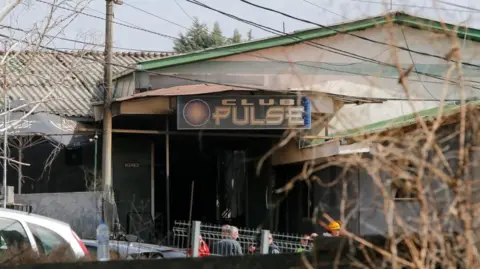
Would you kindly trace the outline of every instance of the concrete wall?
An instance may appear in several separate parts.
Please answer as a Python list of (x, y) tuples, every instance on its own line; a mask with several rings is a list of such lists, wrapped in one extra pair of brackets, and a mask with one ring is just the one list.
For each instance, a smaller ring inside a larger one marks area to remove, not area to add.
[(66, 193), (48, 193), (26, 194), (15, 194), (15, 203), (28, 204), (32, 206), (32, 212), (39, 215), (45, 216), (69, 223), (78, 236), (84, 239), (94, 239), (96, 228), (98, 225), (102, 215), (101, 202), (101, 194), (92, 192), (70, 192)]
[[(352, 56), (345, 56), (324, 50), (308, 44), (314, 43), (328, 46), (340, 50), (370, 58), (389, 64), (396, 64), (392, 58), (392, 53), (397, 53), (400, 64), (407, 67), (414, 63), (418, 72), (427, 72), (433, 75), (444, 76), (449, 66), (444, 60), (436, 58), (403, 51), (397, 51), (388, 45), (377, 44), (349, 35), (337, 35), (327, 38), (319, 39), (293, 45), (272, 48), (200, 62), (155, 70), (155, 72), (170, 74), (181, 77), (195, 78), (215, 82), (248, 84), (254, 86), (260, 85), (281, 90), (301, 87), (307, 89), (315, 85), (322, 85), (321, 91), (333, 90), (343, 94), (350, 93), (367, 96), (373, 91), (388, 96), (390, 92), (400, 96), (405, 96), (404, 89), (397, 83), (398, 75), (396, 68), (384, 66), (356, 59)], [(390, 33), (394, 35), (396, 45), (443, 57), (449, 52), (452, 46), (451, 38), (441, 34), (435, 34), (429, 31), (397, 26), (393, 27), (386, 26), (354, 32), (358, 35), (382, 42), (391, 42)], [(413, 74), (409, 78), (410, 94), (420, 97), (439, 98), (444, 81), (421, 75)], [(150, 74), (150, 83), (154, 89), (189, 84), (184, 80), (173, 78), (163, 78), (154, 74)], [(462, 56), (464, 60), (474, 63), (478, 63), (475, 57), (479, 45), (475, 42), (462, 40)], [(338, 86), (337, 80), (343, 80), (355, 84), (369, 86), (370, 91), (366, 91)], [(471, 69), (465, 67), (464, 74), (467, 80), (479, 77), (478, 73)], [(452, 86), (448, 95), (451, 99), (459, 96), (458, 88)], [(479, 92), (469, 88), (467, 95), (479, 96)]]

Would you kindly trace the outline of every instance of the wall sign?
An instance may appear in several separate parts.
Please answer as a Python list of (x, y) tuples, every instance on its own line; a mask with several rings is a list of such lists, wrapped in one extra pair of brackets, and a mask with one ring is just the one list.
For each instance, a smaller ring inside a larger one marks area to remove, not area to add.
[(310, 102), (308, 98), (295, 95), (282, 95), (278, 96), (177, 96), (177, 129), (267, 129), (310, 129), (311, 121), (311, 113)]

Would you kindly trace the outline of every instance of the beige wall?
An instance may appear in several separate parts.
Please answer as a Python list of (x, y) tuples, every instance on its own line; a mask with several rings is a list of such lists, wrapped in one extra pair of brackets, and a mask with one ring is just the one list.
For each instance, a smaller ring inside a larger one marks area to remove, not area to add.
[[(404, 90), (397, 82), (398, 76), (395, 70), (388, 67), (383, 67), (372, 63), (373, 69), (360, 60), (326, 51), (303, 42), (295, 45), (278, 47), (226, 57), (204, 62), (157, 70), (155, 72), (174, 74), (178, 76), (186, 75), (200, 77), (210, 81), (215, 81), (227, 78), (232, 81), (236, 76), (247, 84), (256, 85), (261, 84), (265, 86), (283, 90), (300, 87), (307, 89), (312, 88), (321, 91), (335, 90), (339, 93), (360, 94), (364, 96), (369, 96), (369, 90), (362, 90), (352, 89), (351, 85), (344, 88), (326, 82), (343, 80), (376, 88), (375, 95), (384, 95), (388, 98), (392, 95), (404, 96)], [(397, 50), (386, 45), (376, 44), (346, 34), (332, 37), (310, 41), (312, 42), (391, 64), (396, 63), (391, 57), (398, 57), (400, 63), (406, 66), (411, 65), (413, 60), (420, 71), (442, 75), (442, 70), (438, 70), (440, 64), (446, 69), (446, 62), (440, 59)], [(395, 44), (414, 50), (437, 55), (442, 57), (447, 54), (452, 46), (452, 41), (445, 36), (421, 30), (404, 27), (384, 27), (355, 32), (355, 34), (383, 42), (391, 42), (389, 33), (393, 33), (395, 39)], [(442, 81), (420, 75), (412, 74), (410, 78), (409, 89), (414, 96), (432, 98), (431, 94), (438, 98), (443, 87)], [(470, 62), (478, 62), (478, 43), (459, 40), (463, 47), (462, 51), (463, 59)], [(329, 63), (321, 66), (330, 69), (339, 69), (357, 72), (361, 69), (365, 72), (370, 73), (369, 77), (329, 71), (319, 68), (309, 68), (304, 65), (317, 65), (323, 63)], [(466, 68), (465, 75), (473, 80), (480, 74)], [(453, 98), (458, 96), (458, 88), (452, 86), (448, 95)], [(275, 68), (258, 70), (262, 67), (258, 63), (276, 64)], [(378, 72), (389, 73), (392, 78), (378, 78)], [(468, 95), (480, 96), (479, 91), (470, 89)], [(250, 65), (252, 71), (248, 73), (249, 62), (257, 63), (257, 67)], [(235, 62), (230, 64), (218, 65), (218, 63)], [(288, 62), (304, 62), (297, 64), (288, 64)], [(272, 62), (272, 59), (286, 63)], [(158, 82), (154, 87), (162, 87)], [(405, 42), (403, 33), (407, 41)]]

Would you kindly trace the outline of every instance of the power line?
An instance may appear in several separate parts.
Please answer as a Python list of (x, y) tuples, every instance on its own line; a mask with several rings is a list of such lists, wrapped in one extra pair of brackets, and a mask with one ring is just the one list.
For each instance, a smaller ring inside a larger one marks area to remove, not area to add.
[[(333, 31), (338, 34), (344, 34), (352, 36), (360, 39), (366, 41), (371, 42), (377, 44), (385, 45), (397, 48), (404, 51), (408, 51), (413, 53), (422, 55), (436, 58), (448, 61), (445, 57), (423, 52), (417, 51), (412, 50), (405, 47), (394, 45), (379, 41), (355, 34), (337, 30), (331, 27), (324, 25), (308, 20), (297, 17), (277, 10), (260, 5), (250, 2), (246, 0), (238, 0), (252, 6), (265, 10), (296, 20), (318, 26), (319, 27), (328, 29)], [(464, 65), (480, 68), (480, 65), (473, 64), (466, 62), (460, 62)], [(453, 59), (449, 61), (454, 62)]]
[[(393, 68), (397, 69), (396, 65), (383, 62), (357, 54), (346, 51), (312, 41), (303, 39), (296, 36), (296, 33), (288, 34), (283, 33), (283, 32), (270, 27), (259, 24), (236, 16), (211, 7), (202, 3), (197, 0), (185, 0), (191, 3), (198, 5), (207, 9), (212, 10), (231, 18), (253, 26), (268, 32), (281, 36), (285, 36), (299, 42), (303, 42), (308, 45), (317, 48), (347, 57), (360, 60), (365, 62), (369, 62), (384, 66)], [(413, 70), (412, 72), (430, 77), (438, 80), (445, 81), (454, 82), (443, 77), (424, 72), (421, 72)], [(430, 55), (436, 58), (444, 59), (445, 58), (436, 55), (432, 55), (427, 53), (418, 52), (416, 53)], [(466, 81), (476, 83), (480, 83), (480, 82), (471, 80), (464, 80)], [(478, 67), (478, 65), (469, 64)], [(383, 42), (375, 41), (381, 43)]]
[[(359, 73), (350, 71), (332, 69), (330, 68), (322, 67), (311, 65), (300, 63), (292, 62), (281, 60), (271, 58), (254, 54), (248, 53), (243, 54), (273, 62), (286, 64), (290, 64), (322, 70), (347, 74), (363, 76), (368, 76), (368, 74)], [(137, 10), (158, 18), (165, 20), (165, 19), (158, 16), (157, 15), (139, 8), (132, 5), (128, 5)], [(318, 63), (334, 66), (345, 66), (358, 64), (359, 63), (339, 64), (330, 63), (322, 62)], [(394, 77), (382, 76), (376, 76), (385, 79), (391, 79), (398, 80)], [(188, 28), (173, 22), (169, 21), (169, 22), (182, 27), (188, 30), (192, 30), (192, 28)], [(424, 82), (420, 80), (410, 79), (410, 81), (419, 82)], [(436, 83), (438, 82), (429, 82), (432, 83)], [(231, 52), (236, 52), (235, 50)], [(444, 82), (439, 82), (440, 84)], [(380, 52), (380, 54), (384, 52)]]
[[(239, 87), (238, 85), (225, 83), (206, 81), (206, 80), (186, 78), (184, 77), (156, 72), (155, 71), (143, 70), (139, 69), (134, 66), (125, 65), (111, 62), (112, 66), (121, 67), (133, 71), (139, 71), (155, 75), (172, 78), (180, 79), (203, 84), (209, 84), (225, 86), (230, 87)], [(103, 64), (105, 63), (99, 59), (87, 57), (83, 55), (77, 53), (73, 53), (66, 51), (59, 50), (48, 46), (39, 45), (39, 47), (44, 49), (62, 54), (68, 55), (74, 57), (78, 57), (95, 62)], [(385, 101), (433, 101), (438, 102), (438, 99), (429, 99), (419, 98), (415, 99), (411, 98), (375, 98), (376, 100)], [(8, 38), (18, 42), (27, 43), (27, 41), (14, 38), (12, 38), (6, 35), (0, 34), (0, 37)], [(242, 88), (254, 90), (258, 90), (260, 89), (252, 86), (241, 86)], [(447, 99), (444, 101), (461, 101), (458, 99)], [(471, 86), (476, 89), (480, 89), (480, 88), (475, 87)]]
[(437, 2), (447, 5), (461, 8), (477, 12), (480, 12), (480, 9), (475, 8), (462, 5), (456, 4), (457, 3), (453, 3), (446, 1), (438, 0), (435, 2)]
[[(42, 35), (46, 37), (53, 39), (51, 40), (57, 39), (70, 42), (82, 44), (87, 45), (103, 47), (106, 45), (102, 44), (99, 44), (91, 42), (77, 40), (69, 38), (54, 36), (46, 34)], [(121, 50), (131, 51), (148, 52), (163, 52), (168, 53), (164, 51), (157, 51), (145, 50), (129, 48), (121, 47), (116, 47), (114, 46), (113, 48)], [(30, 33), (31, 31), (24, 29), (19, 28), (6, 25), (0, 24), (0, 28), (5, 28), (26, 33)]]
[[(295, 65), (313, 68), (329, 71), (337, 72), (342, 73), (346, 73), (355, 75), (359, 75), (363, 76), (368, 74), (363, 74), (359, 73), (340, 70), (331, 69), (327, 68), (323, 68), (318, 66), (309, 65), (300, 63), (290, 62), (282, 60), (275, 59), (267, 57), (254, 54), (247, 53), (243, 53), (246, 55), (274, 62), (289, 64), (293, 64)], [(165, 20), (164, 18), (160, 17), (157, 15), (147, 11), (139, 8), (132, 5), (128, 5), (131, 7), (137, 10), (158, 18)], [(322, 62), (318, 62), (320, 63), (329, 65), (334, 66), (345, 66), (358, 64), (359, 63), (339, 64), (330, 63)], [(171, 21), (167, 21), (169, 22), (182, 27), (188, 30), (194, 30), (191, 28), (189, 28)], [(211, 33), (220, 37), (224, 37), (223, 36), (216, 33)], [(384, 78), (395, 79), (397, 78), (386, 77), (382, 77)], [(380, 52), (379, 54), (380, 54), (384, 52)], [(231, 52), (235, 52), (237, 51), (233, 51)]]
[(177, 0), (173, 0), (183, 13), (193, 21), (194, 21), (194, 17), (193, 19), (183, 8), (178, 2)]
[(345, 16), (344, 16), (332, 11), (317, 4), (309, 1), (307, 0), (302, 0), (305, 2), (318, 8), (330, 13), (341, 17), (348, 20), (349, 19)]
[[(115, 22), (114, 20), (113, 23), (121, 26), (153, 34), (166, 38), (173, 40), (177, 40), (179, 38), (165, 34), (157, 32), (147, 29), (141, 27), (130, 23), (125, 23), (119, 22), (118, 18)], [(74, 12), (90, 17), (104, 21), (105, 21), (105, 18), (87, 13), (76, 10), (72, 8), (68, 8), (60, 5), (58, 4), (51, 3), (41, 0), (36, 0), (36, 1), (65, 10), (71, 11)]]
[[(407, 7), (423, 9), (434, 9), (446, 11), (455, 12), (477, 13), (479, 12), (480, 12), (480, 11), (460, 9), (451, 9), (438, 7), (428, 6), (423, 6), (408, 4), (399, 4), (391, 3), (387, 5), (394, 6)], [(360, 2), (374, 4), (378, 4), (385, 5), (385, 3), (381, 2), (365, 0), (353, 0), (351, 1)], [(436, 0), (438, 1), (436, 2), (442, 2), (440, 1)]]
[(143, 9), (139, 8), (135, 6), (124, 2), (123, 4), (132, 8), (138, 11), (140, 11), (152, 16), (153, 16), (161, 20), (169, 23), (180, 27), (185, 29), (189, 29), (188, 28), (184, 26), (170, 20), (169, 20), (157, 15), (157, 14), (152, 13)]
[[(421, 79), (421, 77), (417, 74), (416, 74), (420, 81), (423, 87), (428, 94), (433, 98), (435, 98), (430, 92), (425, 85)], [(407, 39), (404, 33), (403, 29), (400, 29), (404, 40), (407, 47), (407, 48), (409, 47)], [(414, 70), (416, 70), (416, 64), (414, 60), (413, 56), (410, 51), (409, 54), (409, 55), (411, 59), (412, 63), (414, 67)]]
[[(300, 63), (290, 62), (271, 58), (254, 54), (246, 53), (244, 54), (247, 55), (258, 58), (267, 60), (273, 62), (281, 63), (285, 64), (289, 64), (322, 70), (340, 73), (355, 75), (363, 76), (367, 76), (369, 74), (364, 74), (351, 71), (340, 70), (317, 66)], [(59, 37), (54, 37), (62, 40), (79, 43), (89, 45), (93, 45), (104, 46), (104, 45), (86, 42), (79, 41), (71, 39)], [(318, 63), (334, 66), (339, 66), (354, 65), (358, 63), (342, 64), (338, 64), (322, 62)], [(9, 28), (20, 31), (25, 32), (30, 32), (27, 30), (3, 25), (3, 27)], [(396, 80), (397, 78), (393, 77), (383, 76), (377, 76), (385, 79), (392, 79)], [(120, 48), (116, 47), (119, 49), (135, 51), (143, 51), (139, 50), (127, 48)], [(141, 9), (137, 9), (140, 11), (146, 12), (146, 14), (151, 14)], [(152, 51), (145, 51), (146, 52), (154, 52)], [(412, 79), (411, 79), (411, 81), (417, 81)], [(44, 36), (52, 37), (48, 35)], [(184, 27), (187, 29), (192, 29), (188, 28)], [(82, 50), (81, 48), (77, 50)], [(435, 83), (434, 81), (430, 83)], [(61, 48), (56, 48), (59, 49)], [(231, 51), (234, 52), (236, 51)]]

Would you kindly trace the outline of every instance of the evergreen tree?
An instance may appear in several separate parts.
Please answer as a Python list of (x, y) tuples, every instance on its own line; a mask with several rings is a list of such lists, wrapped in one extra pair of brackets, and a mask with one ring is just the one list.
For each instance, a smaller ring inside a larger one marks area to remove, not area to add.
[(238, 43), (242, 42), (242, 37), (240, 33), (237, 29), (235, 29), (232, 37), (230, 40), (230, 43)]
[(247, 40), (242, 40), (242, 36), (239, 31), (235, 29), (232, 38), (226, 38), (223, 34), (220, 26), (218, 22), (214, 23), (212, 31), (210, 32), (207, 25), (204, 23), (202, 23), (195, 17), (192, 25), (185, 34), (181, 33), (180, 32), (178, 40), (174, 40), (174, 51), (178, 53), (185, 53), (202, 50), (213, 47), (217, 47), (229, 44), (239, 43), (245, 41), (252, 39), (251, 29), (247, 34)]
[(253, 38), (252, 30), (250, 29), (247, 33), (247, 40), (245, 41), (251, 41)]
[(214, 25), (213, 29), (211, 33), (211, 38), (213, 41), (213, 46), (217, 47), (225, 44), (226, 40), (222, 33), (220, 26), (218, 22), (215, 22)]

